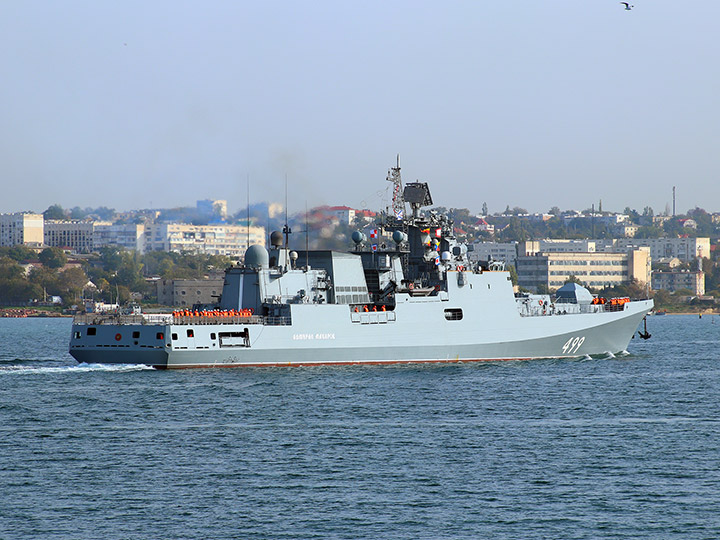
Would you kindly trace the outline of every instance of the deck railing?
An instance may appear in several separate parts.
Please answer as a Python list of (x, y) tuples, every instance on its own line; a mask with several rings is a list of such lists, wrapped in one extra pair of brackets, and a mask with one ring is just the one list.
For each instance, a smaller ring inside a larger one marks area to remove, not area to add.
[(291, 321), (290, 317), (264, 317), (256, 315), (248, 316), (228, 316), (224, 317), (204, 316), (174, 316), (170, 314), (134, 314), (130, 315), (110, 313), (89, 313), (74, 316), (73, 324), (84, 325), (167, 325), (171, 324), (186, 325), (218, 325), (241, 324), (260, 324), (273, 326), (290, 325)]

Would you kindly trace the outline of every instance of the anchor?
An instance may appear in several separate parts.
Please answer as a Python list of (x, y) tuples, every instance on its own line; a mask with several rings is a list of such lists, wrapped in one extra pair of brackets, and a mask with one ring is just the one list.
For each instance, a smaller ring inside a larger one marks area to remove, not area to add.
[(644, 326), (644, 332), (642, 331), (638, 331), (638, 336), (645, 340), (650, 339), (651, 335), (647, 330), (647, 322), (646, 317), (643, 318)]

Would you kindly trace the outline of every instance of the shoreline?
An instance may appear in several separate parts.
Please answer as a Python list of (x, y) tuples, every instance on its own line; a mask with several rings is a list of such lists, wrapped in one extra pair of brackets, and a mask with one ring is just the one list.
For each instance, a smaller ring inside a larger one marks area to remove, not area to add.
[(662, 316), (669, 315), (667, 316), (678, 315), (720, 315), (720, 312), (714, 311), (687, 311), (671, 312), (667, 311), (664, 315), (659, 315), (656, 313), (648, 316), (654, 317), (658, 316)]
[(0, 318), (63, 318), (72, 317), (72, 315), (46, 310), (42, 310), (34, 308), (0, 308)]

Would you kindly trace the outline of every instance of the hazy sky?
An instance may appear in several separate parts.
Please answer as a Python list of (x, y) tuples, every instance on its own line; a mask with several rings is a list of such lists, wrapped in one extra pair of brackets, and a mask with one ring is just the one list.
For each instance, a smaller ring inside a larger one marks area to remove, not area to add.
[(248, 175), (252, 201), (283, 200), (287, 174), (291, 212), (324, 203), (381, 209), (389, 184), (384, 178), (399, 152), (404, 181), (429, 181), (435, 204), (479, 212), (484, 201), (493, 213), (511, 205), (544, 212), (552, 206), (583, 209), (602, 199), (604, 209), (621, 211), (626, 205), (663, 211), (676, 184), (678, 212), (697, 206), (720, 212), (720, 0), (636, 0), (630, 12), (614, 0), (392, 1), (351, 3), (339, 1), (112, 1), (4, 1), (0, 23), (0, 212), (43, 211), (50, 205), (131, 208), (193, 206), (198, 198), (226, 198), (232, 211), (245, 205)]

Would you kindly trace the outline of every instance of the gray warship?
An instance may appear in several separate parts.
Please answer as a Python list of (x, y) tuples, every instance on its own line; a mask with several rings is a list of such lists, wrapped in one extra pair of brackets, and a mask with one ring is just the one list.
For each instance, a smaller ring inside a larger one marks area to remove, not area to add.
[(452, 223), (446, 216), (420, 209), (433, 205), (428, 185), (419, 181), (402, 185), (399, 166), (391, 168), (387, 179), (395, 184), (392, 208), (383, 219), (386, 244), (370, 242), (359, 230), (351, 236), (356, 246), (347, 252), (324, 250), (291, 251), (288, 246), (289, 229), (271, 234), (271, 249), (258, 245), (249, 246), (242, 264), (227, 269), (219, 305), (163, 314), (81, 314), (73, 319), (70, 353), (80, 363), (148, 365), (159, 369), (223, 367), (465, 362), (575, 357), (623, 352), (653, 304), (652, 300), (600, 299), (576, 284), (567, 284), (555, 296), (514, 293), (510, 274), (501, 262), (470, 262), (466, 246), (455, 239)]

